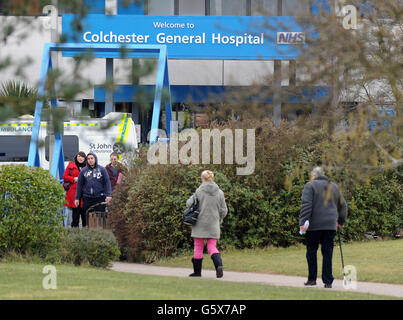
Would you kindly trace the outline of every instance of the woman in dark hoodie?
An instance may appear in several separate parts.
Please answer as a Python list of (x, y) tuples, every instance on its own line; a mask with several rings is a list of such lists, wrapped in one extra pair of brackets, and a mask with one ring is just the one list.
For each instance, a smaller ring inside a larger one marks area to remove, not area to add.
[(81, 216), (83, 228), (86, 224), (85, 213), (82, 210), (82, 205), (80, 202), (77, 206), (75, 203), (75, 197), (78, 178), (80, 172), (86, 165), (86, 154), (80, 150), (74, 158), (74, 161), (70, 162), (67, 167), (63, 175), (64, 182), (70, 182), (71, 184), (69, 189), (67, 190), (65, 199), (67, 208), (71, 208), (72, 212), (72, 220), (71, 227), (79, 227), (79, 222), (80, 216)]

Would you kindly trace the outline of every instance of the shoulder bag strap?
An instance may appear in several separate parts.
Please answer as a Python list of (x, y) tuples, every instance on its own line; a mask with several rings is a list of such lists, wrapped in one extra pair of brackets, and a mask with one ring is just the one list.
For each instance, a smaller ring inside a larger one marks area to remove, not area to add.
[(197, 196), (196, 191), (193, 196), (194, 198), (194, 203), (197, 204), (199, 203), (199, 200)]

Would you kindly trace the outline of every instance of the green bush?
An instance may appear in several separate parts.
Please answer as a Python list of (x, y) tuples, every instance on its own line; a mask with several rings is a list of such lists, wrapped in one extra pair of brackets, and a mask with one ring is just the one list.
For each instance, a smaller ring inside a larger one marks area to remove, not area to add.
[(343, 232), (348, 239), (355, 240), (362, 239), (362, 235), (367, 232), (371, 232), (382, 237), (392, 237), (397, 229), (403, 229), (403, 175), (401, 166), (400, 170), (392, 170), (384, 172), (382, 175), (373, 176), (367, 183), (348, 188), (346, 191), (349, 202), (349, 215), (345, 230)]
[[(181, 215), (176, 213), (181, 212), (183, 207), (184, 191), (179, 188), (172, 189), (175, 183), (168, 181), (177, 177), (177, 173), (172, 171), (172, 168), (161, 166), (154, 168), (147, 166), (143, 168), (145, 176), (149, 176), (150, 180), (145, 180), (141, 178), (138, 180), (133, 176), (133, 169), (124, 181), (137, 181), (136, 185), (129, 189), (126, 185), (118, 185), (119, 189), (115, 192), (114, 203), (127, 203), (127, 215), (125, 211), (126, 207), (120, 207), (121, 211), (117, 212), (112, 212), (112, 219), (114, 231), (120, 246), (125, 253), (128, 260), (137, 261), (151, 261), (161, 256), (168, 256), (175, 252), (178, 248), (189, 247), (189, 243), (190, 237), (189, 228), (183, 225)], [(155, 175), (150, 172), (154, 170), (158, 170)], [(157, 189), (160, 196), (155, 197)], [(159, 181), (159, 176), (164, 182)]]
[(62, 263), (72, 263), (76, 265), (80, 265), (84, 263), (88, 263), (93, 266), (98, 267), (105, 268), (109, 266), (111, 262), (118, 259), (120, 255), (120, 253), (116, 239), (111, 231), (98, 229), (85, 229), (74, 228), (70, 229), (67, 229), (61, 242), (59, 254)]
[[(256, 163), (254, 175), (246, 176), (236, 176), (235, 166), (219, 165), (148, 165), (145, 150), (140, 153), (140, 161), (130, 169), (130, 173), (116, 191), (111, 206), (114, 232), (121, 248), (128, 260), (149, 262), (193, 247), (190, 235), (190, 228), (182, 223), (182, 217), (186, 201), (200, 184), (200, 173), (207, 168), (215, 172), (216, 182), (224, 192), (228, 208), (228, 216), (224, 219), (219, 247), (254, 248), (270, 245), (281, 246), (289, 246), (304, 241), (304, 236), (299, 235), (298, 221), (301, 205), (301, 196), (304, 185), (309, 179), (310, 170), (321, 162), (323, 156), (332, 145), (326, 133), (320, 129), (301, 129), (287, 122), (275, 127), (263, 122), (247, 122), (236, 124), (244, 128), (256, 128)], [(342, 170), (333, 173), (331, 179), (339, 184), (348, 203), (349, 211), (348, 221), (343, 233), (346, 240), (363, 239), (365, 232), (373, 231), (382, 236), (393, 236), (396, 229), (402, 227), (402, 191), (403, 180), (401, 170), (389, 170), (372, 175), (369, 182), (352, 182), (351, 173)]]
[(64, 188), (50, 175), (49, 171), (34, 167), (28, 167), (25, 165), (4, 165), (0, 167), (0, 256), (12, 251), (23, 254), (28, 253), (44, 257), (58, 246), (63, 231), (62, 224), (62, 210), (64, 203)]

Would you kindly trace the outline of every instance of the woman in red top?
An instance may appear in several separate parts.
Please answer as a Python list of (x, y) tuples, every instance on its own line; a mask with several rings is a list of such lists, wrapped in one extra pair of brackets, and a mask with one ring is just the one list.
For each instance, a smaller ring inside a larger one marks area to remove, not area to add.
[(74, 161), (70, 162), (67, 167), (63, 175), (64, 182), (70, 182), (71, 184), (69, 189), (67, 190), (65, 199), (67, 204), (65, 206), (72, 209), (72, 222), (71, 227), (79, 227), (79, 222), (80, 217), (81, 215), (82, 225), (84, 227), (87, 225), (86, 220), (85, 214), (82, 210), (82, 203), (78, 206), (75, 205), (75, 196), (77, 184), (78, 177), (81, 170), (83, 168), (86, 166), (86, 154), (81, 151), (74, 157)]

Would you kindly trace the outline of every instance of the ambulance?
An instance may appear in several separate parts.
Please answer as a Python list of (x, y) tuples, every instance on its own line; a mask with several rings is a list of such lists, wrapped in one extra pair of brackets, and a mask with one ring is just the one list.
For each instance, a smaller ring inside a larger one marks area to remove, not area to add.
[[(110, 162), (109, 156), (113, 152), (118, 153), (121, 161), (128, 162), (134, 157), (138, 148), (140, 133), (140, 126), (134, 124), (130, 114), (113, 112), (100, 119), (89, 118), (84, 120), (72, 120), (64, 123), (63, 136), (63, 147), (65, 164), (65, 168), (69, 161), (73, 161), (74, 156), (80, 151), (87, 153), (92, 152), (97, 155), (99, 164), (104, 166)], [(20, 120), (8, 121), (0, 124), (0, 165), (9, 164), (27, 164), (28, 160), (29, 147), (33, 128), (33, 120)], [(47, 122), (41, 122), (38, 147), (41, 167), (45, 169), (49, 169), (49, 139)]]

